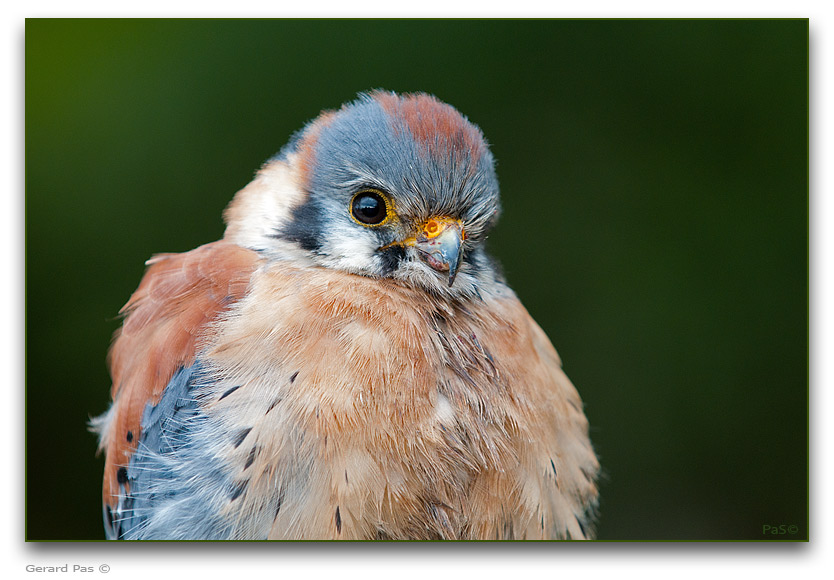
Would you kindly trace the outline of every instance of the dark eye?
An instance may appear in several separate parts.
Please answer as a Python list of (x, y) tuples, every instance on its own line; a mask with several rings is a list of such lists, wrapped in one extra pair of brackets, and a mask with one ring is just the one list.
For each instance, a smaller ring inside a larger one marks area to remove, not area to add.
[(351, 206), (351, 215), (359, 222), (366, 225), (378, 225), (385, 221), (388, 216), (388, 209), (385, 201), (379, 193), (372, 191), (363, 191), (354, 196)]

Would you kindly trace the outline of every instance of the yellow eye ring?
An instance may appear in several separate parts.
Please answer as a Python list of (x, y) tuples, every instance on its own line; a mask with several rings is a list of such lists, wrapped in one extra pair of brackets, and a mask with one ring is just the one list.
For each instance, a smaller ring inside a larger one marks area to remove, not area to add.
[(383, 192), (375, 189), (363, 189), (355, 194), (352, 199), (350, 205), (350, 216), (356, 222), (365, 227), (379, 227), (389, 222), (394, 217), (393, 204)]

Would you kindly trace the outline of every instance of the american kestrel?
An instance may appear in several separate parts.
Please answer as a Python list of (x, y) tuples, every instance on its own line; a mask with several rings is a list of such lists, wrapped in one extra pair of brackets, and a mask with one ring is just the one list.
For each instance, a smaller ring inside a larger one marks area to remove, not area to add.
[(110, 539), (582, 539), (591, 537), (599, 465), (590, 441), (582, 403), (551, 343), (504, 280), (483, 245), (499, 214), (499, 189), (492, 156), (480, 130), (455, 109), (429, 95), (375, 91), (311, 121), (237, 193), (223, 215), (227, 225), (223, 239), (182, 254), (161, 254), (150, 259), (143, 280), (122, 310), (125, 320), (109, 352), (113, 405), (94, 424), (106, 455), (103, 494), (105, 530)]

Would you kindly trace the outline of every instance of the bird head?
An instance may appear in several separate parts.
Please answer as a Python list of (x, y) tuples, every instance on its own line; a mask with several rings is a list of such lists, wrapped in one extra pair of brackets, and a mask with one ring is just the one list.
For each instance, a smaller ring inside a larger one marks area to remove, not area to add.
[(326, 111), (296, 134), (285, 147), (262, 167), (254, 182), (239, 192), (226, 212), (227, 238), (280, 259), (303, 259), (320, 266), (376, 278), (391, 278), (440, 293), (477, 293), (478, 283), (498, 276), (484, 249), (484, 240), (500, 214), (499, 190), (492, 157), (481, 131), (454, 108), (425, 93), (401, 95), (376, 90), (334, 111)]

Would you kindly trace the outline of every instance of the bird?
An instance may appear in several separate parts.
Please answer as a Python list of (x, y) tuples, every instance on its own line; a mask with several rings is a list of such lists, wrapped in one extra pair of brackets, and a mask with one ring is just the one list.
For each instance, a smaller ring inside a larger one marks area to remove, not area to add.
[(548, 337), (524, 307), (484, 245), (501, 212), (495, 161), (481, 129), (456, 109), (429, 93), (398, 93), (375, 88), (311, 120), (258, 169), (252, 181), (236, 193), (224, 212), (224, 237), (187, 252), (155, 255), (125, 306), (107, 358), (112, 382), (109, 410), (90, 421), (104, 455), (103, 518), (107, 539), (142, 540), (573, 540), (594, 539), (600, 464), (591, 442), (584, 405)]

